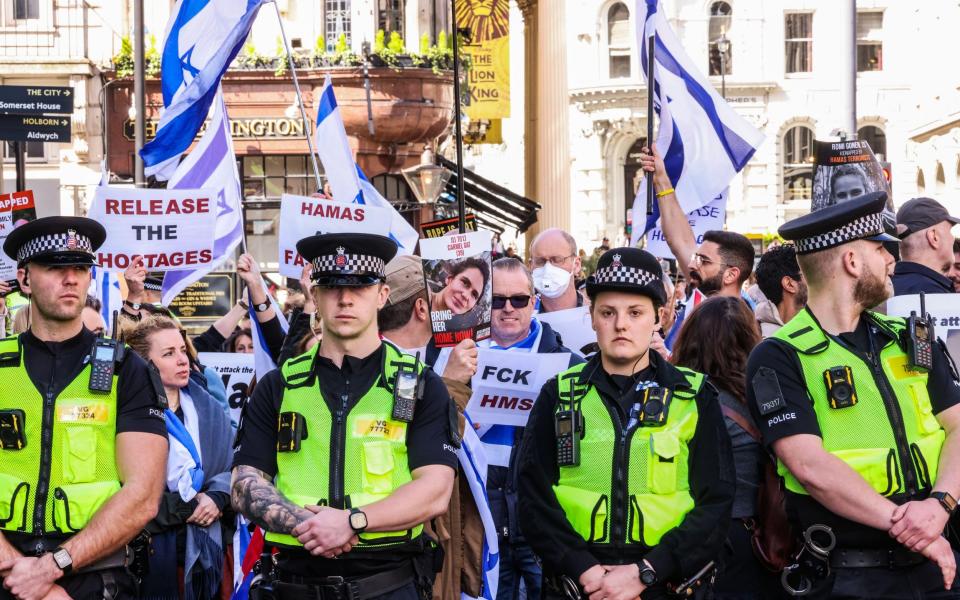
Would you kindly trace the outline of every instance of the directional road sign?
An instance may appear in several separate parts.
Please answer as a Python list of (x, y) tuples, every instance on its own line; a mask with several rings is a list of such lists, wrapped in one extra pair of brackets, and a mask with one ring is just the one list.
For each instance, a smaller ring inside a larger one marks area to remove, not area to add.
[(72, 114), (74, 105), (74, 89), (69, 87), (30, 86), (0, 85), (0, 113), (32, 115), (53, 114)]
[(0, 140), (17, 141), (69, 142), (71, 138), (70, 118), (62, 116), (1, 115), (0, 116)]

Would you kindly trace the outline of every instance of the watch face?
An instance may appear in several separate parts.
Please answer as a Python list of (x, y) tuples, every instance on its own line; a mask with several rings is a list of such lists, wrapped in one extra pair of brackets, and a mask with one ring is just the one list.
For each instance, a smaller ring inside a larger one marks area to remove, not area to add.
[(70, 556), (68, 552), (64, 549), (60, 549), (53, 554), (54, 559), (60, 569), (64, 569), (71, 565), (72, 561)]
[(361, 530), (366, 528), (367, 524), (367, 519), (365, 513), (361, 512), (355, 512), (350, 514), (350, 523), (351, 527), (355, 530)]
[(641, 582), (645, 585), (652, 585), (656, 580), (656, 574), (652, 570), (648, 569), (641, 572), (640, 575)]

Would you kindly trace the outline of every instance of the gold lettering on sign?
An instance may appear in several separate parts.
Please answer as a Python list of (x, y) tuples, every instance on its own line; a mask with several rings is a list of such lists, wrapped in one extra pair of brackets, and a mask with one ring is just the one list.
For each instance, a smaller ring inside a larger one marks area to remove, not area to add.
[[(282, 118), (238, 118), (230, 120), (231, 136), (235, 139), (288, 138), (301, 138), (305, 137), (303, 121), (296, 119)], [(147, 141), (155, 137), (159, 124), (159, 120), (151, 119), (146, 122), (145, 130)], [(132, 142), (135, 138), (134, 129), (135, 121), (128, 119), (123, 122), (123, 136)], [(199, 139), (210, 123), (206, 121), (199, 130), (195, 139)]]

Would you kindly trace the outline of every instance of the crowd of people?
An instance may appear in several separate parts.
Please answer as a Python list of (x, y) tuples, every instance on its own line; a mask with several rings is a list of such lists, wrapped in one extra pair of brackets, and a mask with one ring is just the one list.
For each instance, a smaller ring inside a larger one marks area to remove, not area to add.
[[(892, 295), (960, 293), (960, 243), (950, 232), (960, 221), (932, 198), (911, 199), (885, 219), (885, 193), (859, 194), (783, 225), (778, 241), (758, 256), (751, 241), (734, 231), (707, 231), (698, 243), (655, 152), (640, 159), (654, 184), (673, 261), (663, 261), (639, 248), (605, 246), (588, 258), (568, 232), (548, 228), (533, 238), (524, 261), (494, 239), (494, 261), (465, 259), (445, 273), (441, 288), (429, 285), (419, 256), (399, 256), (392, 240), (369, 234), (316, 235), (296, 244), (307, 265), (283, 309), (270, 299), (255, 257), (242, 253), (235, 268), (248, 293), (208, 329), (193, 336), (159, 300), (160, 283), (136, 259), (123, 274), (126, 294), (112, 338), (89, 289), (94, 255), (108, 232), (90, 219), (66, 217), (41, 218), (10, 233), (3, 250), (18, 263), (18, 285), (29, 302), (10, 314), (13, 335), (0, 344), (0, 490), (0, 598), (230, 598), (235, 586), (233, 540), (239, 514), (264, 532), (266, 545), (250, 597), (354, 600), (480, 597), (515, 598), (619, 599), (689, 597), (737, 600), (781, 598), (960, 598), (955, 577), (958, 539), (950, 523), (960, 494), (960, 376), (938, 329), (918, 315), (905, 320), (876, 312)], [(488, 351), (564, 355), (563, 368), (542, 387), (525, 425), (486, 422), (467, 411), (477, 370)], [(199, 360), (198, 352), (250, 353), (262, 349), (278, 367), (254, 383), (239, 423), (232, 418), (222, 379)], [(468, 312), (490, 290), (491, 337), (439, 349), (433, 339), (430, 311)], [(570, 349), (549, 317), (576, 309), (587, 311), (595, 342)], [(482, 491), (470, 487), (467, 462), (483, 475)], [(462, 450), (473, 439), (482, 461)]]

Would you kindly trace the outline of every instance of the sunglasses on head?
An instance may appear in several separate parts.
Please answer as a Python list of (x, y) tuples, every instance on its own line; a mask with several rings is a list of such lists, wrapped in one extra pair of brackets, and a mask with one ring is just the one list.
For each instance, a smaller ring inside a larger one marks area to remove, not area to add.
[(505, 306), (508, 300), (514, 309), (518, 309), (525, 308), (529, 304), (531, 297), (530, 295), (501, 296), (495, 295), (492, 296), (491, 307), (494, 309), (503, 309)]

